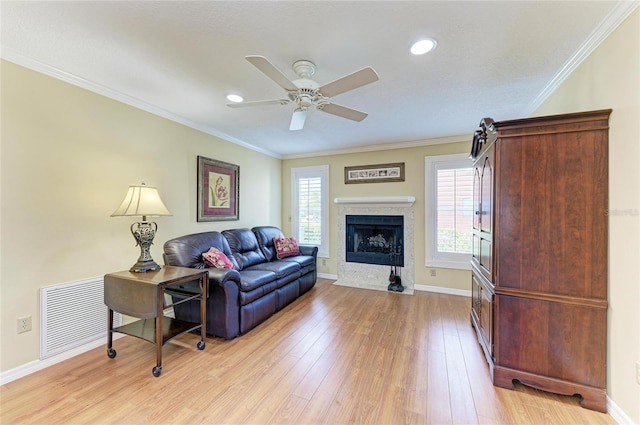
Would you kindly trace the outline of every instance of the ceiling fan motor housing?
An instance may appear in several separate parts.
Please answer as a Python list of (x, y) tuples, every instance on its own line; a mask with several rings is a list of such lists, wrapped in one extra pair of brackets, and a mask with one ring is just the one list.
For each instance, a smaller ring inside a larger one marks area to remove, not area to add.
[(302, 108), (306, 108), (315, 104), (320, 98), (317, 94), (317, 88), (300, 88), (297, 92), (293, 92), (289, 94), (290, 99), (295, 102), (298, 106)]
[[(322, 86), (310, 78), (315, 72), (316, 68), (314, 63), (307, 60), (301, 60), (294, 62), (292, 66), (294, 71), (300, 78), (292, 81), (263, 56), (251, 55), (245, 58), (272, 80), (282, 87), (287, 93), (287, 99), (251, 102), (240, 104), (246, 106), (271, 105), (276, 104), (285, 105), (293, 102), (297, 106), (291, 119), (290, 130), (299, 130), (303, 128), (307, 110), (310, 106), (314, 106), (319, 110), (337, 116), (359, 122), (366, 118), (367, 114), (351, 108), (330, 102), (331, 97), (379, 80), (377, 73), (370, 67), (366, 67), (331, 82)], [(239, 107), (235, 104), (227, 106), (234, 107)]]

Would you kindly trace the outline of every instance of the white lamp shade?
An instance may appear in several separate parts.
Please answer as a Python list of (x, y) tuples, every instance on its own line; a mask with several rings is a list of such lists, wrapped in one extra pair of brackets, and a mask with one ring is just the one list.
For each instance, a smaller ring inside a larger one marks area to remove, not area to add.
[(110, 217), (121, 216), (170, 216), (171, 214), (167, 209), (163, 203), (156, 188), (147, 186), (143, 184), (139, 186), (130, 186), (126, 195), (122, 203)]

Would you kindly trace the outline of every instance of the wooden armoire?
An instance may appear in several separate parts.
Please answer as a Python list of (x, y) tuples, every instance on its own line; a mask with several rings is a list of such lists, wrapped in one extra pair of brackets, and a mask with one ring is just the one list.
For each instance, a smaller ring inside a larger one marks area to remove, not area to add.
[(473, 140), (471, 154), (474, 166), (474, 198), (475, 214), (473, 235), (471, 320), (488, 363), (494, 385), (512, 389), (514, 380), (545, 391), (567, 395), (580, 394), (582, 407), (606, 412), (606, 347), (608, 212), (608, 122), (611, 109), (587, 112), (496, 122), (488, 118), (482, 120)]

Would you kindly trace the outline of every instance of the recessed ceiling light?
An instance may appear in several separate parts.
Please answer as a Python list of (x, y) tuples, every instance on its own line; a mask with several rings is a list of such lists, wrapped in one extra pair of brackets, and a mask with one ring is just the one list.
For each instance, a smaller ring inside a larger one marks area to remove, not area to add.
[(411, 53), (415, 55), (421, 55), (426, 53), (436, 48), (437, 43), (435, 39), (430, 38), (426, 38), (419, 41), (413, 44), (411, 48)]
[(231, 94), (226, 96), (227, 100), (228, 100), (235, 103), (239, 103), (244, 101), (243, 97), (235, 94)]

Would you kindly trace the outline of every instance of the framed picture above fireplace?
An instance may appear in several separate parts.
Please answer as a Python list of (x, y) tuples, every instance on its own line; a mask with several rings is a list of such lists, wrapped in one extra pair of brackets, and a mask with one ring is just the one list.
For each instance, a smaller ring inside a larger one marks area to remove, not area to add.
[(400, 163), (395, 163), (368, 165), (354, 166), (345, 167), (344, 172), (345, 184), (366, 183), (399, 182), (405, 181), (405, 162)]

